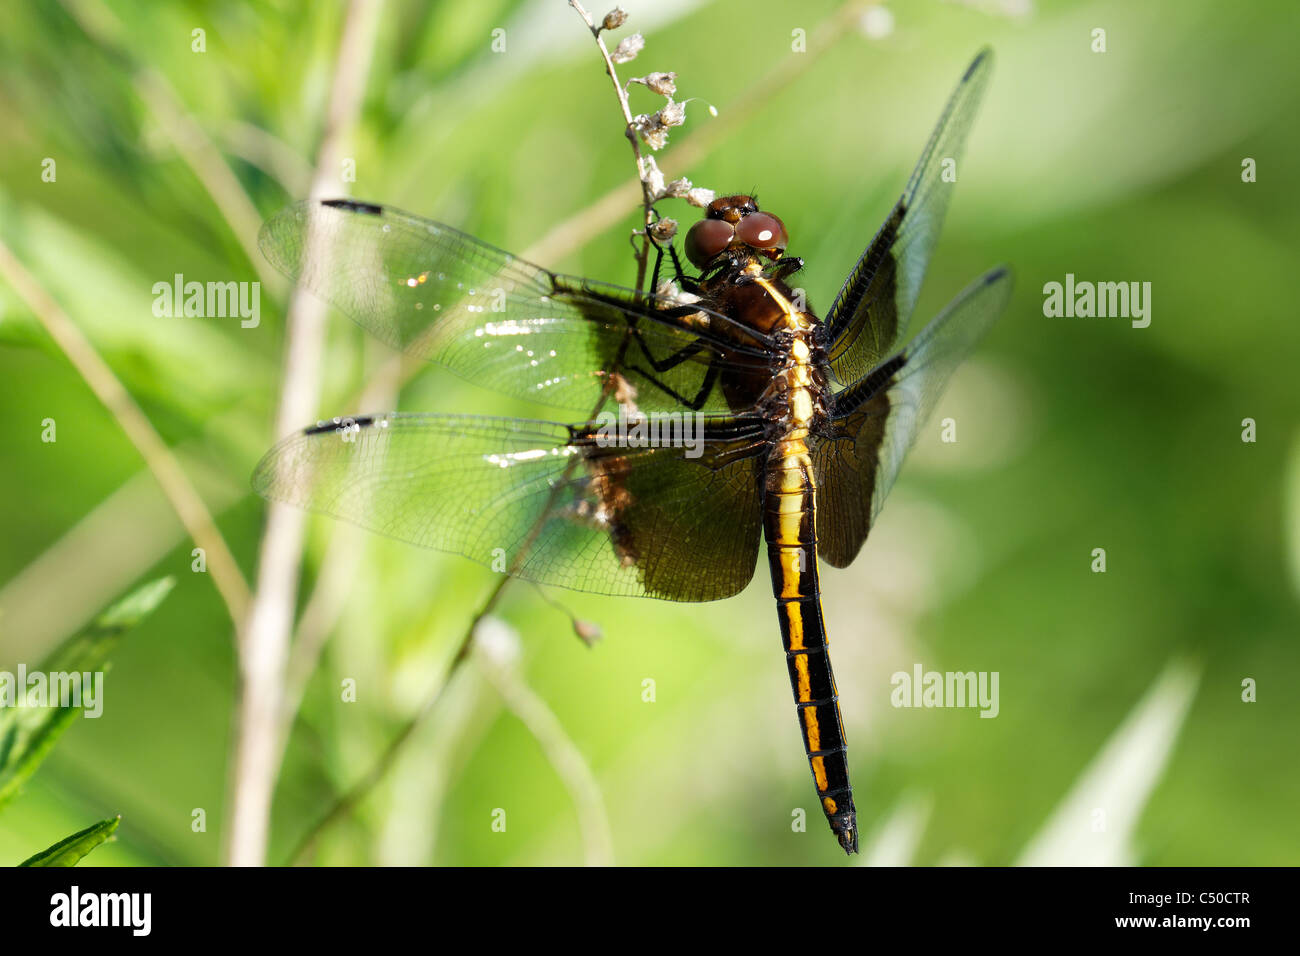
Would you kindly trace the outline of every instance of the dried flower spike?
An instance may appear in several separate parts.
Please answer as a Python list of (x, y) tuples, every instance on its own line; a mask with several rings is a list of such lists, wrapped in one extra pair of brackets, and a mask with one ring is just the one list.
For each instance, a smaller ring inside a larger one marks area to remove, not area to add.
[(701, 208), (706, 208), (716, 197), (714, 190), (698, 187), (690, 190), (686, 197), (689, 204)]
[(669, 101), (658, 113), (660, 123), (667, 127), (674, 127), (683, 125), (685, 121), (686, 104)]
[(676, 92), (676, 72), (669, 71), (667, 72), (655, 72), (643, 77), (634, 78), (629, 82), (642, 84), (646, 86), (654, 93), (671, 98)]
[(686, 178), (680, 178), (667, 184), (664, 190), (664, 196), (671, 198), (686, 198), (693, 187), (690, 180)]
[(662, 218), (657, 221), (649, 228), (649, 232), (652, 238), (658, 242), (669, 242), (674, 238), (678, 230), (678, 223), (675, 219), (669, 218)]
[(634, 117), (631, 125), (633, 129), (651, 149), (656, 150), (662, 149), (667, 143), (667, 128), (658, 122), (658, 113), (652, 115), (640, 114)]
[(610, 54), (610, 58), (613, 63), (618, 64), (629, 62), (635, 58), (645, 46), (645, 41), (643, 35), (637, 33), (623, 39), (614, 51)]
[(655, 160), (652, 156), (646, 156), (643, 160), (644, 173), (642, 179), (655, 201), (665, 194), (665, 179)]
[(603, 635), (601, 627), (593, 622), (578, 618), (573, 618), (573, 628), (577, 636), (589, 647), (593, 646)]

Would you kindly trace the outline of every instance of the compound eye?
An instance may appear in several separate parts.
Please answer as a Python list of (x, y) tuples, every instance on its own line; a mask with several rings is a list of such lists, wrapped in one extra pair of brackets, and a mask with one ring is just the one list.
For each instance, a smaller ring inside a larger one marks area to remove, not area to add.
[(788, 238), (784, 225), (777, 216), (765, 212), (754, 212), (744, 217), (736, 227), (736, 235), (741, 241), (754, 248), (764, 250), (784, 250), (788, 243)]
[(724, 251), (734, 238), (735, 228), (729, 223), (716, 219), (704, 219), (694, 224), (688, 232), (684, 244), (686, 255), (690, 262), (698, 268), (702, 269), (717, 256)]

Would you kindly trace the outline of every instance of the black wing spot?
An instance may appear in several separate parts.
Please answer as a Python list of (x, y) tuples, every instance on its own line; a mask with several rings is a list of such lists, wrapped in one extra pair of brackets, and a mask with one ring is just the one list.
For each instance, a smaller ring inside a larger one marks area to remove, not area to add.
[(344, 199), (321, 200), (323, 206), (372, 215), (382, 215), (383, 207), (376, 204)]
[(309, 436), (332, 432), (351, 427), (362, 428), (374, 426), (378, 421), (378, 416), (370, 415), (363, 415), (352, 417), (347, 416), (320, 422), (303, 430), (304, 436)]

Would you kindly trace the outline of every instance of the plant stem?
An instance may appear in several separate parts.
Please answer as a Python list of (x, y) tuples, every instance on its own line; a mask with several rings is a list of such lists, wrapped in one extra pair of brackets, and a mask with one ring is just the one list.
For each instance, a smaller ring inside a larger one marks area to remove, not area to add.
[[(240, 676), (231, 777), (231, 814), (226, 850), (226, 862), (240, 867), (265, 863), (272, 798), (281, 750), (277, 744), (283, 708), (284, 679), (301, 562), (306, 513), (283, 504), (271, 503), (260, 548), (257, 588), (239, 647)], [(344, 138), (359, 114), (380, 17), (379, 0), (352, 0), (345, 18), (311, 190), (313, 198), (336, 188)], [(277, 436), (288, 434), (313, 416), (318, 405), (326, 307), (319, 299), (300, 289), (293, 291), (287, 312), (285, 371), (276, 423)], [(309, 233), (308, 245), (317, 240)]]

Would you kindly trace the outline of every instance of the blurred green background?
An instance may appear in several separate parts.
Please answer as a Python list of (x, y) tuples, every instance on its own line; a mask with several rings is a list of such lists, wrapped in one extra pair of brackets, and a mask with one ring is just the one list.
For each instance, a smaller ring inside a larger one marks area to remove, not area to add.
[[(842, 7), (831, 2), (628, 2), (632, 19), (616, 36), (643, 29), (648, 47), (621, 75), (677, 70), (679, 96), (703, 99), (657, 159), (667, 175), (728, 192), (753, 189), (787, 224), (813, 308), (824, 310), (900, 190), (950, 89), (977, 48), (990, 43), (998, 60), (913, 328), (986, 267), (1006, 260), (1019, 276), (1012, 306), (939, 404), (858, 563), (821, 576), (868, 862), (1290, 864), (1300, 860), (1296, 602), (1300, 589), (1300, 331), (1292, 292), (1300, 233), (1297, 6), (1291, 2), (893, 3), (812, 43)], [(265, 509), (247, 487), (253, 465), (274, 440), (287, 292), (236, 238), (239, 202), (262, 218), (307, 191), (344, 15), (335, 3), (20, 1), (0, 13), (0, 239), (73, 318), (181, 458), (251, 581)], [(618, 864), (844, 863), (816, 805), (792, 707), (768, 582), (762, 573), (741, 597), (698, 607), (509, 587), (499, 615), (518, 638), (514, 664), (463, 668), (382, 783), (306, 857), (321, 864), (568, 864), (599, 860), (604, 827)], [(101, 720), (78, 720), (21, 796), (0, 812), (0, 863), (16, 862), (98, 819), (121, 813), (118, 840), (94, 852), (93, 864), (214, 864), (221, 860), (236, 669), (230, 617), (141, 458), (11, 285), (0, 278), (0, 502), (0, 670), (32, 663), (119, 595), (158, 575), (177, 575), (176, 590), (116, 651)], [(358, 123), (342, 149), (357, 165), (351, 194), (437, 218), (519, 253), (635, 175), (612, 93), (590, 36), (564, 1), (384, 4)], [(333, 799), (361, 775), (435, 687), (465, 626), (496, 580), (488, 569), (313, 519), (304, 569), (304, 603), (332, 541), (345, 562), (338, 612), (292, 731), (275, 798), (268, 860), (280, 863)], [(266, 280), (259, 328), (224, 319), (154, 317), (151, 287), (179, 273), (197, 281)], [(890, 707), (891, 673), (925, 669), (1000, 672), (1000, 715)], [(1044, 318), (1042, 286), (1069, 273), (1086, 280), (1152, 282), (1152, 321)], [(388, 354), (340, 314), (330, 313), (320, 416), (378, 410), (348, 404)], [(636, 200), (569, 249), (532, 251), (544, 265), (631, 285)], [(513, 404), (429, 366), (400, 391), (400, 409), (566, 417)], [(605, 638), (588, 650), (547, 596), (603, 628)], [(214, 194), (192, 157), (224, 166), (236, 192)], [(939, 442), (941, 418), (958, 420), (957, 444)], [(653, 111), (661, 100), (635, 88), (633, 110)], [(669, 201), (662, 211), (689, 222), (695, 210)], [(1243, 158), (1258, 162), (1258, 182), (1242, 183)], [(808, 32), (810, 53), (791, 52), (796, 29)], [(1093, 548), (1106, 548), (1107, 572), (1092, 573)], [(357, 702), (339, 701), (343, 680), (357, 681)], [(1241, 441), (1243, 418), (1257, 422), (1258, 442)], [(40, 441), (45, 418), (57, 421), (57, 443)], [(1091, 52), (1093, 29), (1106, 29), (1106, 53)], [(1244, 679), (1257, 681), (1258, 702), (1241, 701)]]

